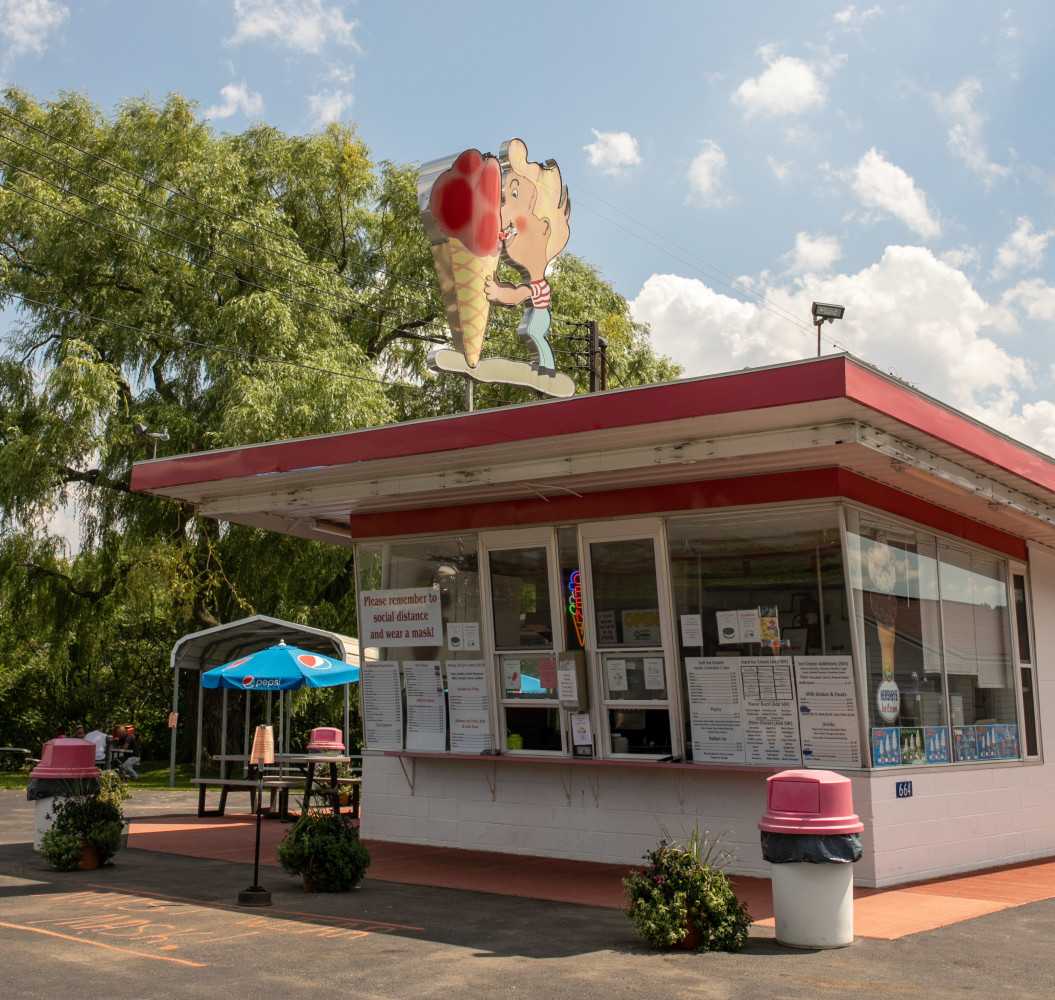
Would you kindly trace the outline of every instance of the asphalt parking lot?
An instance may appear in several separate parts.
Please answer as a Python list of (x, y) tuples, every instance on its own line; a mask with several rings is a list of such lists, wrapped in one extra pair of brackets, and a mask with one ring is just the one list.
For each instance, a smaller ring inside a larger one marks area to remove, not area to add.
[[(737, 955), (650, 951), (636, 938), (627, 919), (615, 910), (367, 879), (354, 893), (334, 895), (305, 894), (299, 882), (270, 867), (260, 880), (274, 894), (271, 908), (239, 908), (238, 893), (252, 883), (252, 866), (130, 849), (119, 852), (111, 866), (89, 873), (53, 873), (31, 848), (33, 808), (20, 792), (0, 792), (0, 940), (5, 996), (53, 1000), (56, 996), (160, 998), (275, 997), (437, 998), (515, 996), (525, 999), (643, 997), (829, 998), (886, 996), (959, 997), (970, 995), (1050, 998), (1055, 992), (1055, 900), (1034, 903), (893, 941), (860, 939), (847, 949), (802, 952), (776, 944), (770, 932), (754, 932), (746, 949)], [(151, 793), (127, 804), (131, 816), (194, 810), (185, 793)]]

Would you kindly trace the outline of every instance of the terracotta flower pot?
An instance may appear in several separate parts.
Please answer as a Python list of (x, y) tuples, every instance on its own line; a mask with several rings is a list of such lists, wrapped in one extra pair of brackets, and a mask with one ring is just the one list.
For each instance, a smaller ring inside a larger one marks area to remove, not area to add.
[(84, 837), (80, 838), (81, 844), (81, 856), (76, 869), (84, 871), (97, 869), (99, 866), (100, 854), (98, 848), (88, 842)]

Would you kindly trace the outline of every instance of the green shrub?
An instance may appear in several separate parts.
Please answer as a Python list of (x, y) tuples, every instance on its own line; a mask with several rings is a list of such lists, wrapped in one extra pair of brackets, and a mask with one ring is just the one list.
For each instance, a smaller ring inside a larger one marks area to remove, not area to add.
[(287, 873), (304, 877), (306, 887), (314, 891), (339, 892), (354, 888), (362, 879), (370, 863), (369, 853), (359, 839), (358, 832), (351, 818), (327, 812), (314, 812), (305, 809), (291, 827), (277, 849), (277, 857), (282, 867)]
[[(74, 795), (57, 802), (54, 824), (41, 838), (40, 854), (46, 862), (62, 872), (76, 870), (80, 860), (82, 838), (99, 851), (99, 864), (106, 864), (120, 849), (123, 826), (122, 812), (117, 806), (95, 795), (83, 796)], [(77, 851), (74, 857), (74, 843)]]
[(646, 865), (643, 870), (636, 870), (622, 880), (627, 904), (624, 910), (643, 939), (655, 948), (672, 947), (684, 941), (693, 927), (700, 932), (701, 938), (697, 951), (739, 951), (746, 942), (752, 918), (748, 915), (745, 904), (738, 901), (726, 875), (720, 870), (731, 858), (730, 852), (717, 850), (718, 839), (711, 840), (695, 831), (685, 842), (662, 840), (657, 848), (645, 855)]

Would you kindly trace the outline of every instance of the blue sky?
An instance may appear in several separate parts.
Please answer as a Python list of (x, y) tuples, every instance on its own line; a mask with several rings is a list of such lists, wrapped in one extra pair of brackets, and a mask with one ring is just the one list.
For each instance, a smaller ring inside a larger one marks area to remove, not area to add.
[(107, 112), (125, 98), (178, 92), (194, 100), (218, 131), (238, 131), (260, 119), (293, 134), (319, 128), (332, 119), (354, 120), (377, 159), (420, 162), (471, 146), (493, 152), (512, 135), (524, 138), (532, 158), (556, 158), (572, 194), (571, 250), (597, 266), (651, 326), (656, 347), (697, 375), (813, 356), (817, 352), (809, 305), (815, 300), (845, 304), (846, 319), (824, 327), (824, 352), (845, 349), (1037, 448), (1055, 454), (1055, 285), (1055, 133), (1049, 104), (1055, 89), (1055, 6), (1037, 2), (1008, 6), (971, 0), (911, 4), (663, 2), (436, 3), (364, 0), (0, 0), (0, 80), (46, 100), (62, 90), (83, 91)]

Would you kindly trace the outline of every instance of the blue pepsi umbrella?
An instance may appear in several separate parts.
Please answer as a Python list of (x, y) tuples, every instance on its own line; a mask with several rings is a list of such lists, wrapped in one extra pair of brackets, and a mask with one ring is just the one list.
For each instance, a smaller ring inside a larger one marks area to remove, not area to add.
[(314, 688), (336, 686), (359, 681), (360, 670), (358, 666), (280, 642), (276, 645), (204, 672), (201, 681), (204, 688), (218, 688), (223, 687), (249, 691), (282, 691), (295, 689), (305, 686)]

